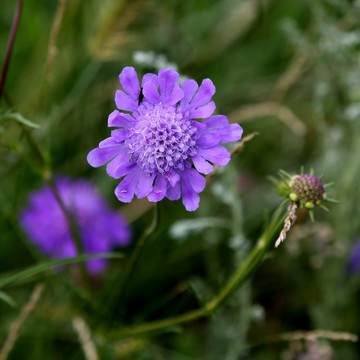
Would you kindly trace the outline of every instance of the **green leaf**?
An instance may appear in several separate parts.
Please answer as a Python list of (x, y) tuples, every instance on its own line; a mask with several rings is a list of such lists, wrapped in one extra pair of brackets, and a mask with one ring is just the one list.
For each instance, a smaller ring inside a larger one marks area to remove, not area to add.
[(19, 271), (15, 273), (0, 277), (0, 288), (1, 288), (12, 283), (20, 281), (40, 273), (58, 266), (62, 266), (79, 262), (86, 261), (94, 259), (107, 258), (121, 258), (124, 256), (119, 253), (101, 253), (103, 254), (87, 255), (81, 255), (74, 257), (70, 258), (47, 261), (41, 263)]
[(9, 112), (7, 113), (6, 113), (2, 116), (4, 120), (5, 119), (14, 120), (18, 122), (23, 125), (27, 126), (31, 128), (35, 128), (36, 129), (40, 127), (39, 125), (25, 118), (19, 113), (13, 113)]
[(12, 307), (14, 308), (17, 307), (17, 306), (15, 302), (9, 295), (4, 292), (0, 291), (0, 300), (4, 301), (6, 303)]

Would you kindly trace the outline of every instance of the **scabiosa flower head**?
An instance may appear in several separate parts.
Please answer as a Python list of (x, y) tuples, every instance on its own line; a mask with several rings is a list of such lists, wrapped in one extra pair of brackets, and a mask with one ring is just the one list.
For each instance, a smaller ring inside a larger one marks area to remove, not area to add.
[(315, 176), (311, 174), (294, 175), (290, 181), (291, 192), (289, 195), (290, 199), (296, 202), (299, 202), (300, 206), (303, 206), (307, 208), (314, 208), (315, 205), (320, 205), (325, 197), (325, 193), (324, 186), (321, 180)]
[(304, 174), (301, 170), (301, 174), (291, 175), (282, 170), (279, 172), (280, 180), (274, 178), (270, 178), (277, 186), (280, 193), (286, 197), (285, 202), (290, 202), (288, 209), (288, 215), (285, 220), (283, 229), (280, 234), (280, 235), (275, 244), (276, 248), (286, 237), (286, 235), (296, 220), (296, 212), (299, 207), (304, 207), (309, 210), (309, 214), (312, 221), (314, 222), (314, 218), (313, 209), (315, 206), (319, 206), (328, 212), (328, 209), (323, 204), (324, 200), (331, 202), (337, 202), (336, 200), (328, 198), (324, 189), (332, 184), (328, 184), (324, 185), (322, 181), (311, 173), (309, 174)]
[(296, 203), (300, 207), (304, 207), (311, 210), (316, 206), (319, 206), (326, 209), (323, 204), (324, 201), (337, 202), (334, 200), (328, 198), (325, 189), (332, 184), (323, 184), (322, 180), (315, 176), (311, 173), (305, 174), (302, 172), (299, 174), (291, 175), (283, 170), (279, 171), (280, 181), (274, 178), (271, 178), (277, 186), (280, 193), (286, 197), (290, 201)]
[[(185, 208), (189, 211), (197, 210), (199, 203), (199, 193), (205, 188), (205, 178), (200, 174), (209, 174), (213, 169), (212, 163), (223, 166), (230, 161), (230, 153), (218, 143), (227, 143), (239, 140), (242, 135), (242, 128), (237, 124), (229, 124), (228, 119), (222, 115), (211, 116), (215, 109), (215, 104), (211, 99), (215, 92), (215, 87), (210, 79), (205, 79), (200, 86), (193, 80), (185, 80), (180, 86), (178, 82), (179, 75), (176, 71), (169, 69), (160, 70), (158, 74), (145, 74), (140, 85), (136, 71), (131, 67), (125, 67), (120, 74), (120, 82), (124, 91), (118, 89), (115, 96), (116, 107), (126, 112), (113, 111), (108, 117), (108, 126), (119, 128), (112, 131), (110, 137), (100, 142), (99, 147), (91, 151), (87, 158), (90, 165), (97, 167), (107, 164), (107, 174), (117, 179), (123, 178), (114, 193), (121, 202), (130, 202), (135, 195), (139, 198), (147, 197), (149, 201), (156, 202), (166, 197), (171, 200), (178, 200), (181, 196)], [(196, 119), (206, 119), (202, 123)]]
[[(118, 246), (123, 246), (129, 243), (131, 234), (130, 230), (124, 219), (117, 213), (109, 208), (90, 183), (84, 180), (72, 180), (62, 177), (55, 182), (60, 196), (67, 209), (75, 221), (78, 228), (85, 253), (92, 254), (108, 252)], [(76, 256), (77, 251), (65, 217), (51, 189), (44, 185), (41, 189), (31, 194), (28, 206), (20, 213), (20, 223), (30, 239), (44, 254), (54, 258), (64, 258)], [(88, 271), (94, 274), (99, 273), (106, 269), (107, 263), (106, 259), (94, 259), (86, 263)]]

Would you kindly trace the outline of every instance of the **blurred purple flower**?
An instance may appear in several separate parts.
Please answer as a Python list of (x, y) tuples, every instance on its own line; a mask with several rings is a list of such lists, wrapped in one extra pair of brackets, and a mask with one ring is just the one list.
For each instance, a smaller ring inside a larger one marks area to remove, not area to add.
[[(130, 242), (131, 232), (125, 221), (119, 214), (108, 207), (103, 199), (96, 191), (92, 184), (84, 180), (72, 180), (62, 177), (56, 181), (57, 188), (66, 208), (74, 218), (79, 230), (85, 253), (92, 254), (108, 252), (118, 246), (124, 246)], [(44, 186), (30, 195), (28, 206), (20, 213), (20, 223), (30, 239), (44, 254), (54, 258), (64, 258), (76, 256), (77, 251), (64, 215), (49, 186)], [(88, 271), (94, 274), (102, 272), (107, 266), (107, 259), (94, 259), (86, 263)]]
[(348, 264), (347, 269), (349, 274), (354, 274), (360, 272), (360, 240), (358, 240), (353, 246), (351, 252), (348, 262)]
[[(108, 126), (121, 128), (112, 131), (110, 137), (100, 142), (99, 147), (89, 153), (87, 159), (91, 166), (98, 167), (107, 163), (107, 174), (116, 179), (124, 178), (114, 191), (121, 202), (131, 202), (135, 194), (139, 198), (147, 197), (149, 201), (156, 202), (166, 197), (171, 200), (181, 199), (187, 211), (195, 211), (199, 205), (199, 193), (205, 188), (205, 178), (200, 174), (209, 174), (214, 169), (211, 163), (223, 166), (230, 161), (230, 153), (218, 143), (227, 143), (237, 141), (242, 137), (242, 128), (237, 124), (229, 124), (227, 117), (222, 115), (211, 116), (215, 109), (215, 104), (211, 99), (215, 92), (215, 87), (210, 79), (205, 79), (200, 86), (193, 80), (185, 80), (180, 87), (178, 83), (179, 75), (176, 71), (169, 69), (160, 70), (158, 75), (149, 73), (144, 75), (140, 86), (137, 74), (133, 67), (125, 67), (119, 76), (123, 91), (117, 89), (115, 97), (116, 106), (120, 109), (131, 113), (123, 113), (116, 110), (109, 115)], [(201, 123), (194, 119), (207, 119)]]

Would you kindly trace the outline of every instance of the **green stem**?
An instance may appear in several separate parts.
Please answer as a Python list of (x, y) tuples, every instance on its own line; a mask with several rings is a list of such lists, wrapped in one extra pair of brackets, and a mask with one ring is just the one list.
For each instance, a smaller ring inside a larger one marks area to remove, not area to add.
[(153, 212), (153, 218), (151, 224), (145, 229), (140, 238), (137, 242), (135, 248), (131, 254), (126, 264), (121, 276), (120, 283), (117, 283), (117, 288), (119, 289), (115, 296), (110, 300), (109, 310), (110, 310), (112, 314), (115, 307), (115, 314), (119, 313), (116, 309), (120, 308), (120, 303), (126, 293), (129, 280), (135, 268), (139, 258), (145, 245), (146, 241), (149, 237), (155, 230), (158, 224), (158, 204), (155, 202)]
[(198, 309), (187, 312), (183, 314), (163, 319), (132, 326), (125, 327), (119, 330), (115, 330), (110, 334), (110, 338), (115, 338), (137, 335), (159, 330), (169, 327), (189, 322), (200, 318), (209, 316), (211, 314), (243, 284), (256, 270), (262, 262), (268, 248), (273, 242), (272, 240), (282, 226), (287, 215), (280, 216), (280, 208), (274, 215), (271, 222), (259, 239), (256, 245), (248, 257), (223, 288), (218, 295)]

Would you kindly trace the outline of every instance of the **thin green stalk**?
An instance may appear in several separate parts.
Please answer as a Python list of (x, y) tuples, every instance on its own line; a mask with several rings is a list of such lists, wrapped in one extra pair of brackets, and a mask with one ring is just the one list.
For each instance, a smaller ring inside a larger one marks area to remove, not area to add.
[(131, 254), (130, 257), (126, 263), (119, 282), (116, 286), (119, 289), (115, 296), (111, 298), (110, 303), (109, 309), (112, 314), (115, 308), (115, 314), (117, 313), (117, 309), (119, 306), (119, 304), (126, 293), (128, 284), (132, 274), (135, 268), (141, 254), (145, 244), (150, 235), (154, 232), (158, 224), (158, 204), (155, 202), (153, 212), (153, 218), (151, 224), (145, 229), (140, 238), (137, 242), (135, 248)]
[(241, 286), (256, 270), (262, 262), (265, 256), (267, 248), (272, 244), (274, 236), (282, 226), (287, 214), (280, 216), (280, 208), (274, 215), (272, 220), (268, 227), (260, 237), (256, 245), (248, 257), (226, 284), (217, 296), (205, 304), (201, 308), (187, 312), (183, 314), (159, 320), (126, 327), (113, 331), (109, 337), (115, 339), (121, 337), (132, 336), (160, 330), (195, 320), (200, 318), (209, 316), (211, 314)]

